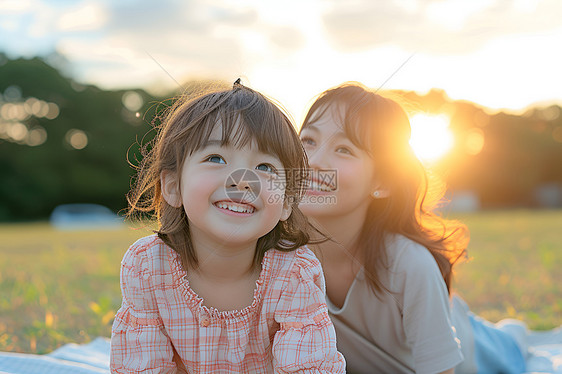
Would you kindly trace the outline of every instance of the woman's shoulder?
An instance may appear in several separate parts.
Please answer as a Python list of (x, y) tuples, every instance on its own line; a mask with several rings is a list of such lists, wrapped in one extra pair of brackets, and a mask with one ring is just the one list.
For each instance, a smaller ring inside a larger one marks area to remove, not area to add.
[[(413, 300), (418, 300), (421, 298), (425, 300), (429, 300), (436, 305), (437, 301), (447, 300), (448, 294), (445, 282), (437, 263), (430, 251), (423, 245), (402, 235), (394, 235), (394, 237), (388, 239), (386, 248), (389, 254), (389, 259), (390, 265), (388, 273), (390, 289), (399, 295), (398, 300), (399, 305), (403, 308)], [(447, 302), (439, 304), (446, 308)]]
[(405, 272), (410, 274), (421, 273), (440, 273), (438, 266), (433, 256), (427, 248), (421, 244), (403, 235), (397, 234), (392, 234), (387, 237), (385, 243), (388, 261), (388, 267), (393, 273), (398, 274)]

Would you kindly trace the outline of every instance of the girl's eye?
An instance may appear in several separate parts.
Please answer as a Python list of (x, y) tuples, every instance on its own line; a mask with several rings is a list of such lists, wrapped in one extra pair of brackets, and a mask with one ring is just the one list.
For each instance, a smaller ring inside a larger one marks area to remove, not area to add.
[(302, 141), (303, 145), (307, 145), (314, 146), (316, 144), (314, 140), (311, 138), (306, 136), (301, 138), (301, 143)]
[(214, 163), (222, 164), (226, 164), (226, 162), (223, 158), (222, 156), (218, 155), (210, 155), (212, 156), (208, 156), (205, 160), (206, 161)]
[(269, 173), (277, 174), (277, 170), (274, 166), (270, 164), (262, 163), (255, 168), (258, 170), (263, 171)]

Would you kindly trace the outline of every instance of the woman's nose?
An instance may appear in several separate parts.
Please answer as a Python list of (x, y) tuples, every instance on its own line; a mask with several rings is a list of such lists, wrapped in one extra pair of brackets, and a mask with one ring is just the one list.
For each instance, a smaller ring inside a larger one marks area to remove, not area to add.
[(310, 167), (314, 169), (320, 169), (325, 167), (329, 162), (327, 153), (325, 151), (323, 144), (319, 144), (318, 146), (311, 150), (310, 149), (306, 150), (307, 155)]

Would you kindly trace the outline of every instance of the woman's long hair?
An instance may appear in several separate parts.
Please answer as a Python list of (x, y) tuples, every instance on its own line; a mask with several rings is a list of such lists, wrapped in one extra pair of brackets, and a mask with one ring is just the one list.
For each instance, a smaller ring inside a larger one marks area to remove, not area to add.
[(411, 129), (408, 117), (403, 108), (395, 101), (384, 97), (356, 82), (349, 82), (321, 93), (309, 110), (303, 123), (303, 128), (312, 123), (324, 113), (337, 105), (345, 107), (343, 118), (338, 118), (346, 134), (354, 145), (367, 152), (373, 159), (379, 181), (390, 193), (388, 198), (370, 199), (367, 215), (357, 243), (369, 283), (376, 292), (386, 288), (381, 282), (378, 269), (388, 268), (386, 241), (390, 238), (387, 234), (400, 234), (426, 247), (435, 259), (450, 293), (453, 267), (460, 259), (465, 257), (469, 238), (466, 226), (459, 222), (442, 218), (434, 212), (435, 205), (443, 195), (444, 189), (432, 185), (427, 171), (415, 155), (409, 143), (411, 133)]

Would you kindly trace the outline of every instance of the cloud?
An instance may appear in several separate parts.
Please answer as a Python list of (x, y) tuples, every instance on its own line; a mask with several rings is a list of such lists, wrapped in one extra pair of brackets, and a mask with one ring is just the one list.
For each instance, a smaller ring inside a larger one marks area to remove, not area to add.
[(5, 0), (0, 3), (0, 12), (5, 15), (19, 15), (28, 11), (34, 6), (37, 5), (37, 2), (32, 0)]
[(76, 8), (68, 10), (61, 15), (57, 22), (57, 28), (62, 31), (77, 31), (94, 30), (102, 28), (107, 20), (107, 12), (103, 6), (99, 3), (93, 2), (80, 3)]
[(7, 52), (10, 55), (18, 56), (22, 55), (27, 56), (32, 56), (39, 53), (50, 53), (54, 48), (54, 39), (51, 32), (54, 28), (53, 21), (57, 14), (53, 7), (46, 5), (38, 0), (8, 0), (6, 1), (0, 1), (0, 36), (0, 50)]
[(108, 32), (126, 32), (155, 33), (168, 36), (170, 32), (183, 33), (190, 32), (209, 33), (216, 25), (228, 25), (240, 27), (247, 27), (256, 22), (257, 15), (252, 8), (231, 8), (217, 1), (211, 2), (200, 0), (182, 1), (162, 0), (157, 2), (115, 2), (110, 4), (112, 16), (108, 28)]
[(162, 81), (170, 87), (175, 86), (174, 80), (182, 82), (195, 77), (230, 78), (244, 73), (246, 64), (243, 44), (240, 38), (240, 33), (259, 29), (259, 19), (254, 9), (246, 7), (227, 8), (221, 1), (208, 2), (200, 0), (184, 2), (167, 0), (158, 2), (121, 2), (105, 3), (104, 26), (86, 38), (79, 32), (62, 32), (56, 43), (58, 51), (80, 66), (75, 70), (80, 80), (110, 88), (125, 86), (145, 86), (154, 81)]
[[(123, 81), (128, 77), (139, 79), (138, 70), (149, 76), (163, 77), (172, 85), (176, 85), (169, 76), (180, 82), (196, 77), (207, 77), (229, 79), (248, 73), (251, 67), (274, 56), (285, 56), (303, 47), (305, 38), (299, 29), (288, 25), (265, 22), (255, 6), (231, 6), (224, 0), (195, 0), (184, 2), (166, 0), (158, 2), (122, 2), (106, 3), (105, 8), (107, 14), (103, 28), (96, 37), (84, 39), (72, 34), (61, 38), (57, 44), (57, 49), (72, 61), (82, 61), (89, 70), (81, 69), (83, 79), (108, 87)], [(115, 70), (124, 76), (115, 80)], [(130, 64), (129, 70), (122, 66), (126, 61)], [(109, 79), (104, 78), (104, 69)], [(141, 84), (146, 84), (146, 76)]]
[(269, 39), (277, 46), (284, 49), (291, 50), (297, 50), (303, 47), (304, 43), (304, 35), (297, 28), (286, 26), (271, 26), (268, 31)]
[[(127, 76), (127, 71), (123, 69), (123, 64), (130, 63), (129, 75), (135, 68), (145, 72), (149, 66), (140, 67), (147, 62), (160, 74), (162, 69), (152, 59), (157, 61), (179, 79), (192, 76), (219, 76), (228, 78), (246, 73), (251, 67), (273, 56), (278, 57), (296, 52), (305, 45), (305, 37), (301, 31), (286, 20), (269, 18), (271, 6), (250, 0), (233, 2), (229, 0), (191, 0), (131, 1), (89, 0), (78, 2), (51, 2), (36, 0), (7, 0), (0, 2), (0, 31), (10, 39), (0, 42), (0, 47), (12, 55), (46, 55), (55, 50), (65, 55), (70, 62), (83, 64), (74, 71), (79, 73), (78, 79), (87, 79), (89, 83), (97, 83), (86, 77), (99, 77), (113, 68)], [(102, 82), (116, 82), (120, 81), (102, 79)], [(101, 71), (85, 73), (91, 69)]]
[(562, 4), (554, 0), (545, 0), (539, 3), (531, 1), (524, 2), (520, 1), (481, 0), (469, 2), (461, 0), (412, 0), (402, 3), (398, 0), (385, 2), (378, 2), (367, 0), (357, 0), (345, 3), (332, 0), (328, 9), (321, 17), (328, 37), (332, 45), (339, 50), (347, 52), (373, 48), (380, 45), (391, 44), (397, 45), (407, 50), (438, 54), (467, 54), (476, 50), (494, 38), (517, 33), (540, 33), (561, 25), (558, 15), (562, 10)]

